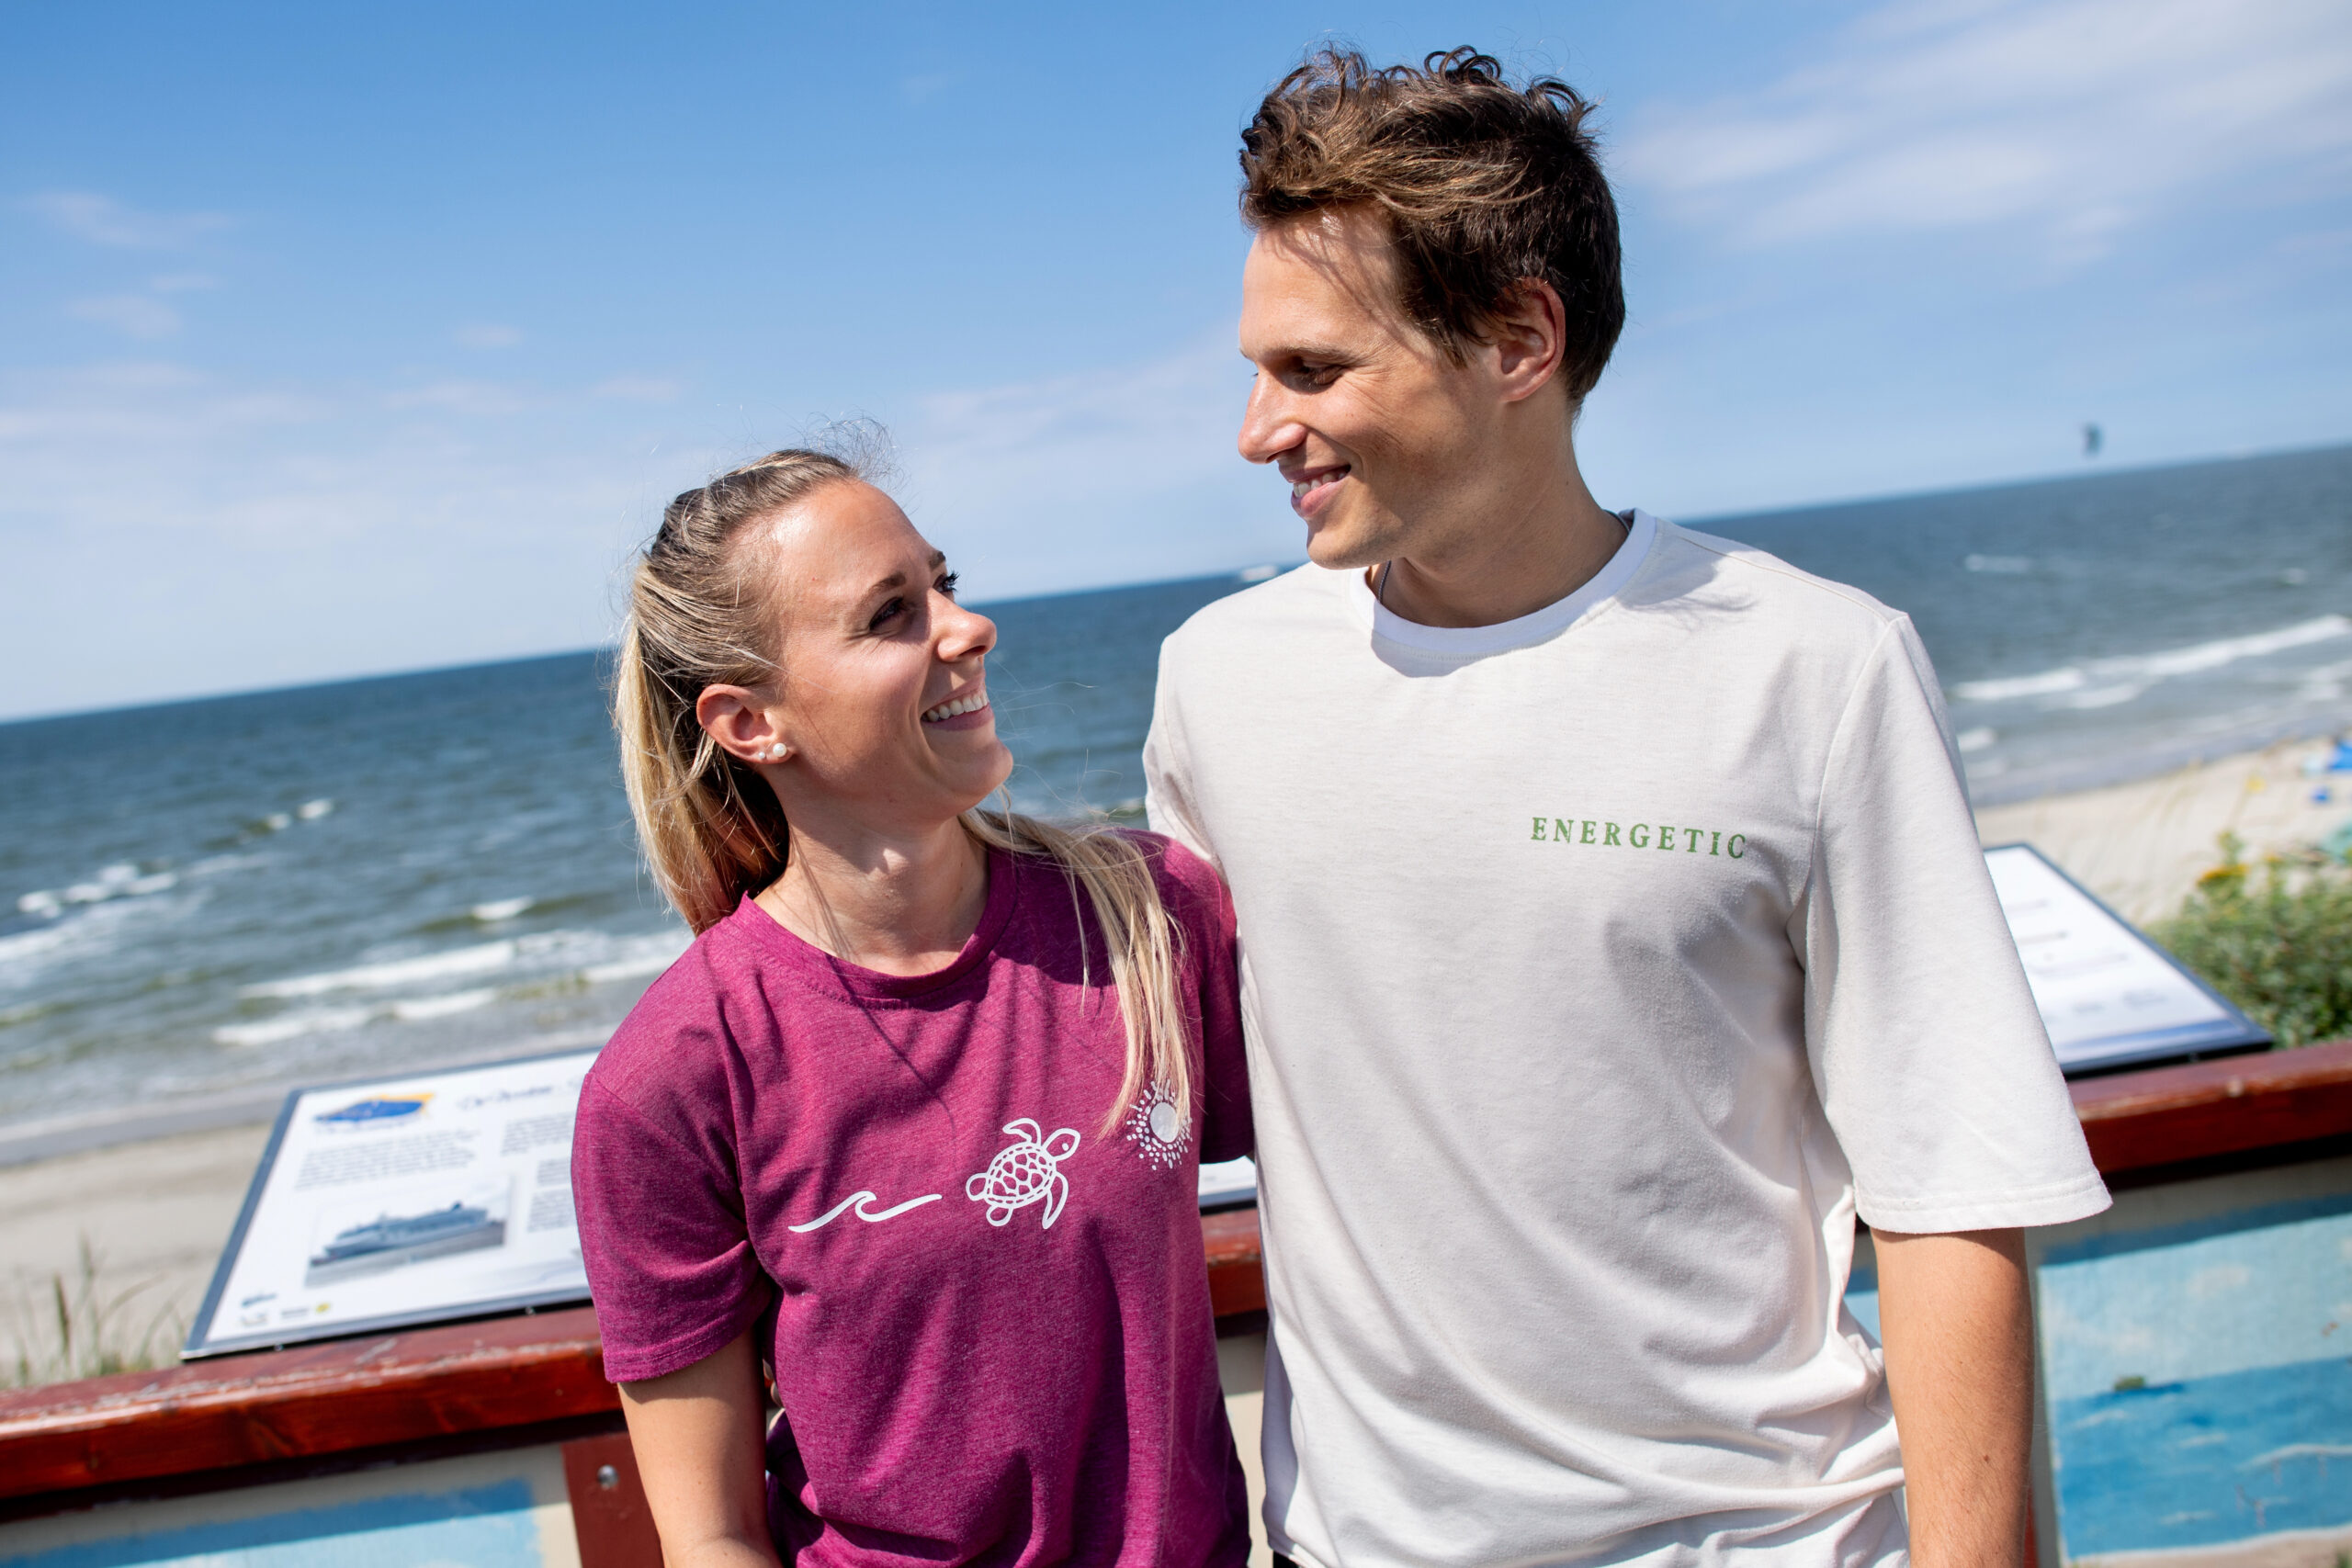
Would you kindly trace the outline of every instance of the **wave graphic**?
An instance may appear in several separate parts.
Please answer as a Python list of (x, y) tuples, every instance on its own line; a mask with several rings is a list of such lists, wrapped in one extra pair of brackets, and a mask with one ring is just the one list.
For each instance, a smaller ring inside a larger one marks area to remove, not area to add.
[(2090, 708), (2130, 701), (2157, 681), (2211, 671), (2247, 659), (2263, 657), (2352, 635), (2352, 617), (2331, 614), (2267, 632), (2221, 639), (2149, 654), (2087, 660), (2030, 675), (1960, 682), (1951, 689), (1953, 696), (1961, 701), (1985, 703), (2040, 697), (2067, 697), (2064, 705)]

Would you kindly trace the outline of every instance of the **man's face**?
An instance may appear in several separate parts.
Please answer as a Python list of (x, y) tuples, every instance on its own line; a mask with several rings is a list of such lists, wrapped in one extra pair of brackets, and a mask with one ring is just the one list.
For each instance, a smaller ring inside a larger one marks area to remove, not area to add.
[(1293, 489), (1293, 507), (1307, 524), (1309, 557), (1329, 569), (1362, 568), (1401, 556), (1420, 556), (1476, 522), (1479, 467), (1497, 433), (1501, 407), (1478, 354), (1459, 367), (1402, 314), (1386, 226), (1373, 213), (1344, 209), (1307, 215), (1260, 232), (1245, 265), (1239, 346), (1258, 371), (1237, 446), (1246, 459), (1275, 465)]

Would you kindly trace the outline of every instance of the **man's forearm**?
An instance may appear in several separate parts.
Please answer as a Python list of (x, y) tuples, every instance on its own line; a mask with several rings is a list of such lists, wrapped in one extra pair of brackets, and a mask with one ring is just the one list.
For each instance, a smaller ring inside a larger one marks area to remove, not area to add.
[(1913, 1561), (1920, 1568), (2016, 1568), (2022, 1559), (2027, 1516), (2032, 1397), (2032, 1331), (2021, 1231), (2009, 1230), (1923, 1235), (1874, 1232), (1887, 1373), (1905, 1461)]

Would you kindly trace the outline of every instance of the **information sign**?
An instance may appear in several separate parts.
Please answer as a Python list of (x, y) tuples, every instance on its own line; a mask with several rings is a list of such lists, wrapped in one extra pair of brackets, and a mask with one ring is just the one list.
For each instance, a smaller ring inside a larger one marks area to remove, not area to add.
[(1204, 1212), (1254, 1203), (1258, 1195), (1255, 1161), (1246, 1156), (1236, 1160), (1203, 1165), (1198, 1168), (1199, 1206)]
[[(571, 1134), (582, 1077), (597, 1053), (590, 1051), (297, 1091), (288, 1097), (184, 1352), (188, 1359), (588, 1299), (570, 1185)], [(1204, 1211), (1249, 1204), (1256, 1196), (1255, 1165), (1248, 1158), (1201, 1167), (1198, 1201)]]
[(2037, 1004), (2063, 1070), (2072, 1073), (2267, 1046), (2271, 1038), (2249, 1019), (2028, 844), (1989, 848), (1984, 857)]
[(183, 1355), (192, 1358), (587, 1298), (569, 1173), (572, 1121), (583, 1076), (596, 1054), (589, 1051), (300, 1091), (288, 1097)]

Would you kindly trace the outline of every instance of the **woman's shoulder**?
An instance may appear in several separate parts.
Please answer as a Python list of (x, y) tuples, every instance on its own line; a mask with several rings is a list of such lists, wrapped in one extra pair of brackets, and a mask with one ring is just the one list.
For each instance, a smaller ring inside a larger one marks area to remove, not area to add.
[(697, 935), (684, 953), (649, 987), (621, 1022), (587, 1075), (588, 1086), (643, 1115), (724, 1100), (730, 1058), (739, 1051), (742, 1033), (766, 1016), (766, 1007), (752, 975), (756, 967), (736, 926), (740, 914), (719, 921)]

